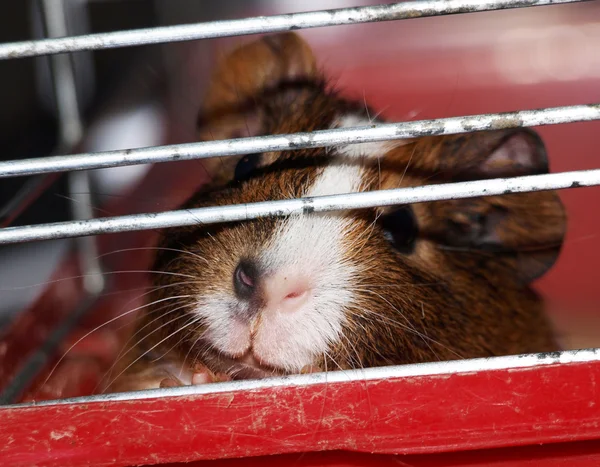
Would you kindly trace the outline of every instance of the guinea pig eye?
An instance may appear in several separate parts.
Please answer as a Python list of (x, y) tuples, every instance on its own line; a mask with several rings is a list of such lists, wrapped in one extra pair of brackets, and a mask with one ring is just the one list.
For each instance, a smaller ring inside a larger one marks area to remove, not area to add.
[(411, 206), (402, 206), (380, 217), (379, 222), (384, 232), (384, 236), (389, 243), (398, 251), (405, 254), (411, 254), (414, 250), (414, 245), (418, 230), (416, 220)]
[(236, 181), (240, 181), (246, 179), (251, 173), (258, 165), (260, 158), (260, 153), (246, 155), (240, 159), (235, 168), (234, 177)]

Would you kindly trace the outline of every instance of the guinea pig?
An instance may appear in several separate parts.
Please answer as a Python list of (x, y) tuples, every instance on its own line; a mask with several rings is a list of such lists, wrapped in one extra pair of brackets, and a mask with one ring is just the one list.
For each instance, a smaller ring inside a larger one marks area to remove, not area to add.
[[(410, 205), (264, 218), (242, 222), (165, 229), (156, 251), (154, 288), (136, 331), (113, 372), (107, 391), (119, 391), (319, 371), (325, 371), (558, 350), (558, 345), (541, 298), (529, 285), (552, 266), (560, 251), (566, 227), (565, 211), (555, 191), (418, 203)], [(258, 154), (209, 161), (208, 167), (215, 175), (214, 183), (195, 194), (183, 208), (219, 206), (482, 179), (548, 173), (546, 150), (539, 136), (531, 130), (513, 129)], [(321, 75), (310, 47), (296, 34), (285, 33), (260, 38), (233, 51), (217, 67), (198, 122), (201, 140), (300, 132), (365, 125), (378, 121), (364, 104), (345, 99)]]

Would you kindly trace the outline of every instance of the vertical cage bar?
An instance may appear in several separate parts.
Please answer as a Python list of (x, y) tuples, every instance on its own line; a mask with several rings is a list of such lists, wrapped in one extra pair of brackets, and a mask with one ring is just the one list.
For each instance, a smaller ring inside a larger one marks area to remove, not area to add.
[[(98, 253), (96, 236), (76, 239), (77, 252), (82, 274), (83, 285), (86, 295), (82, 301), (50, 334), (41, 346), (30, 355), (9, 384), (0, 394), (0, 404), (7, 404), (17, 401), (43, 369), (50, 357), (73, 329), (92, 307), (105, 285)], [(82, 140), (84, 131), (80, 113), (73, 66), (70, 55), (55, 55), (50, 58), (51, 73), (59, 125), (59, 136), (58, 153), (67, 154), (73, 151)], [(69, 173), (69, 188), (71, 199), (71, 208), (74, 219), (82, 221), (93, 219), (91, 188), (89, 171)], [(40, 0), (39, 5), (48, 37), (60, 37), (68, 35), (65, 0)], [(27, 192), (15, 200), (20, 206), (10, 205), (11, 212), (27, 203)], [(39, 177), (26, 186), (32, 189), (44, 184), (44, 180)]]
[[(70, 55), (61, 54), (50, 57), (55, 98), (59, 120), (60, 142), (60, 152), (65, 153), (72, 152), (82, 139), (84, 130), (79, 107), (74, 71)], [(84, 286), (87, 292), (91, 294), (99, 293), (103, 289), (104, 285), (101, 266), (98, 257), (97, 241), (95, 237), (77, 239), (77, 245), (80, 262), (84, 276)], [(91, 181), (88, 171), (69, 173), (69, 188), (71, 199), (71, 209), (75, 220), (85, 220), (93, 218), (93, 201), (91, 193)], [(65, 0), (42, 0), (42, 10), (48, 37), (53, 38), (64, 37), (69, 35), (65, 5)]]

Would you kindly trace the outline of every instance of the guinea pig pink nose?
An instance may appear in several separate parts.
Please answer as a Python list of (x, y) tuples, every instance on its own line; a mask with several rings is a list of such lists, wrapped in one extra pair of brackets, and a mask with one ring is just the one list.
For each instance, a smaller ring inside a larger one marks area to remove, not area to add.
[(301, 273), (289, 272), (278, 272), (265, 278), (262, 285), (263, 298), (268, 309), (290, 312), (298, 311), (307, 301), (310, 295), (310, 283), (307, 276)]

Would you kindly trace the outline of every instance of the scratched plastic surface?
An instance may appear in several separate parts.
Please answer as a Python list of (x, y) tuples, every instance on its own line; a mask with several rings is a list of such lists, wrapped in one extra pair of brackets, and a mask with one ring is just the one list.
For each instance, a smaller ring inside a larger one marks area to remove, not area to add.
[[(327, 72), (347, 95), (366, 101), (390, 120), (401, 121), (596, 102), (600, 101), (600, 57), (593, 48), (600, 40), (600, 8), (582, 4), (437, 18), (306, 31), (303, 35), (312, 43)], [(561, 191), (569, 216), (569, 229), (563, 253), (553, 270), (537, 286), (549, 299), (557, 321), (584, 330), (597, 320), (596, 306), (600, 301), (600, 290), (597, 286), (596, 268), (600, 261), (600, 216), (591, 215), (600, 201), (600, 187)], [(190, 464), (208, 466), (291, 465), (310, 466), (407, 465), (423, 466), (488, 465), (493, 460), (497, 466), (538, 465), (571, 465), (576, 456), (579, 465), (599, 465), (600, 444), (593, 442), (545, 447), (526, 447), (510, 450), (482, 450), (465, 453), (397, 457), (333, 452)], [(45, 373), (23, 400), (46, 399), (90, 394), (119, 351), (131, 315), (88, 337), (67, 355), (48, 383), (41, 386)], [(24, 313), (0, 344), (0, 385), (5, 385), (24, 357), (41, 342), (60, 317), (71, 311), (79, 295), (77, 281), (66, 280), (53, 284), (34, 308)], [(200, 164), (193, 162), (161, 165), (151, 172), (129, 201), (109, 204), (106, 209), (115, 215), (176, 207), (204, 178)], [(547, 146), (553, 171), (597, 168), (598, 122), (545, 127), (538, 129)], [(133, 273), (113, 275), (111, 291), (61, 347), (62, 352), (91, 329), (122, 312), (140, 305), (147, 276)], [(103, 252), (140, 246), (151, 240), (153, 232), (107, 235), (100, 240)], [(107, 256), (107, 263), (112, 270), (143, 270), (150, 262), (149, 252), (139, 251)], [(71, 260), (55, 276), (66, 279), (78, 273)], [(175, 128), (168, 144), (188, 138)], [(596, 335), (581, 331), (586, 343), (596, 344)], [(182, 74), (194, 75), (194, 60), (190, 59)], [(147, 462), (168, 462), (168, 453), (158, 458), (147, 457)], [(318, 438), (306, 446), (306, 451), (318, 450)], [(184, 45), (192, 58), (195, 44)], [(199, 104), (190, 98), (190, 106)]]

